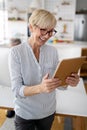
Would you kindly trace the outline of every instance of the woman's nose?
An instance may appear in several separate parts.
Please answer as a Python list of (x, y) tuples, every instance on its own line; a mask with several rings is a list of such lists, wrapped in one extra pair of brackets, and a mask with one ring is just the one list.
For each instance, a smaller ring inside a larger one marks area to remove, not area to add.
[(47, 32), (44, 36), (46, 37), (44, 38), (49, 38), (50, 36), (49, 32), (48, 34)]

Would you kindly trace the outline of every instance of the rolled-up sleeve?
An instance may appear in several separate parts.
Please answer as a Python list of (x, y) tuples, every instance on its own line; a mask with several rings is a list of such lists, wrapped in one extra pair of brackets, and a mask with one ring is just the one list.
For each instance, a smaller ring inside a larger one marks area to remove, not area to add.
[(9, 54), (9, 61), (8, 59), (9, 63), (8, 61), (9, 67), (10, 76), (11, 82), (12, 90), (14, 93), (14, 94), (17, 98), (21, 98), (25, 97), (23, 92), (25, 87), (23, 83), (22, 75), (21, 70), (21, 60), (20, 56), (18, 52), (15, 48), (11, 48)]

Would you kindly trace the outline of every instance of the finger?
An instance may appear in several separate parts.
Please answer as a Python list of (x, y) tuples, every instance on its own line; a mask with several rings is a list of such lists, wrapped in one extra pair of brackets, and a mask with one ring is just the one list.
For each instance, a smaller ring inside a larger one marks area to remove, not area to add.
[(70, 79), (70, 78), (66, 80), (66, 82), (68, 85), (75, 86), (78, 84), (79, 80), (74, 79)]
[(77, 74), (73, 73), (71, 75), (72, 77), (77, 79), (81, 77)]
[(45, 82), (49, 84), (56, 82), (57, 82), (61, 81), (57, 78), (52, 78), (54, 79), (46, 79)]
[(60, 81), (54, 82), (51, 83), (50, 86), (58, 86), (62, 83), (61, 80)]
[(42, 78), (44, 79), (48, 79), (49, 77), (49, 73), (48, 73)]
[(79, 80), (79, 76), (77, 75), (74, 76), (73, 77), (71, 76), (72, 77), (67, 77), (66, 81), (67, 80), (77, 81), (78, 83)]

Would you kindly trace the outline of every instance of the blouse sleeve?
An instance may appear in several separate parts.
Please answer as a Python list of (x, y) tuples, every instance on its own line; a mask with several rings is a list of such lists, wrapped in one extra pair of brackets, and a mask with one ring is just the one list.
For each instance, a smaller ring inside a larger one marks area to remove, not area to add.
[(9, 58), (9, 69), (11, 82), (12, 88), (12, 92), (13, 90), (14, 94), (17, 98), (21, 98), (25, 97), (23, 91), (25, 87), (23, 84), (23, 80), (21, 70), (21, 63), (20, 56), (18, 52), (15, 47), (10, 49)]

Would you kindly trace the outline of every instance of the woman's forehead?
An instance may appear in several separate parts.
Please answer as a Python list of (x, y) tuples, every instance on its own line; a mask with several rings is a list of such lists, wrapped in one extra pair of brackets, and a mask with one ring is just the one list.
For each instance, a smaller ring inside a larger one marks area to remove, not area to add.
[(40, 28), (48, 30), (54, 29), (54, 26), (51, 25), (50, 27), (50, 23), (49, 25), (39, 25), (41, 26), (38, 25)]

